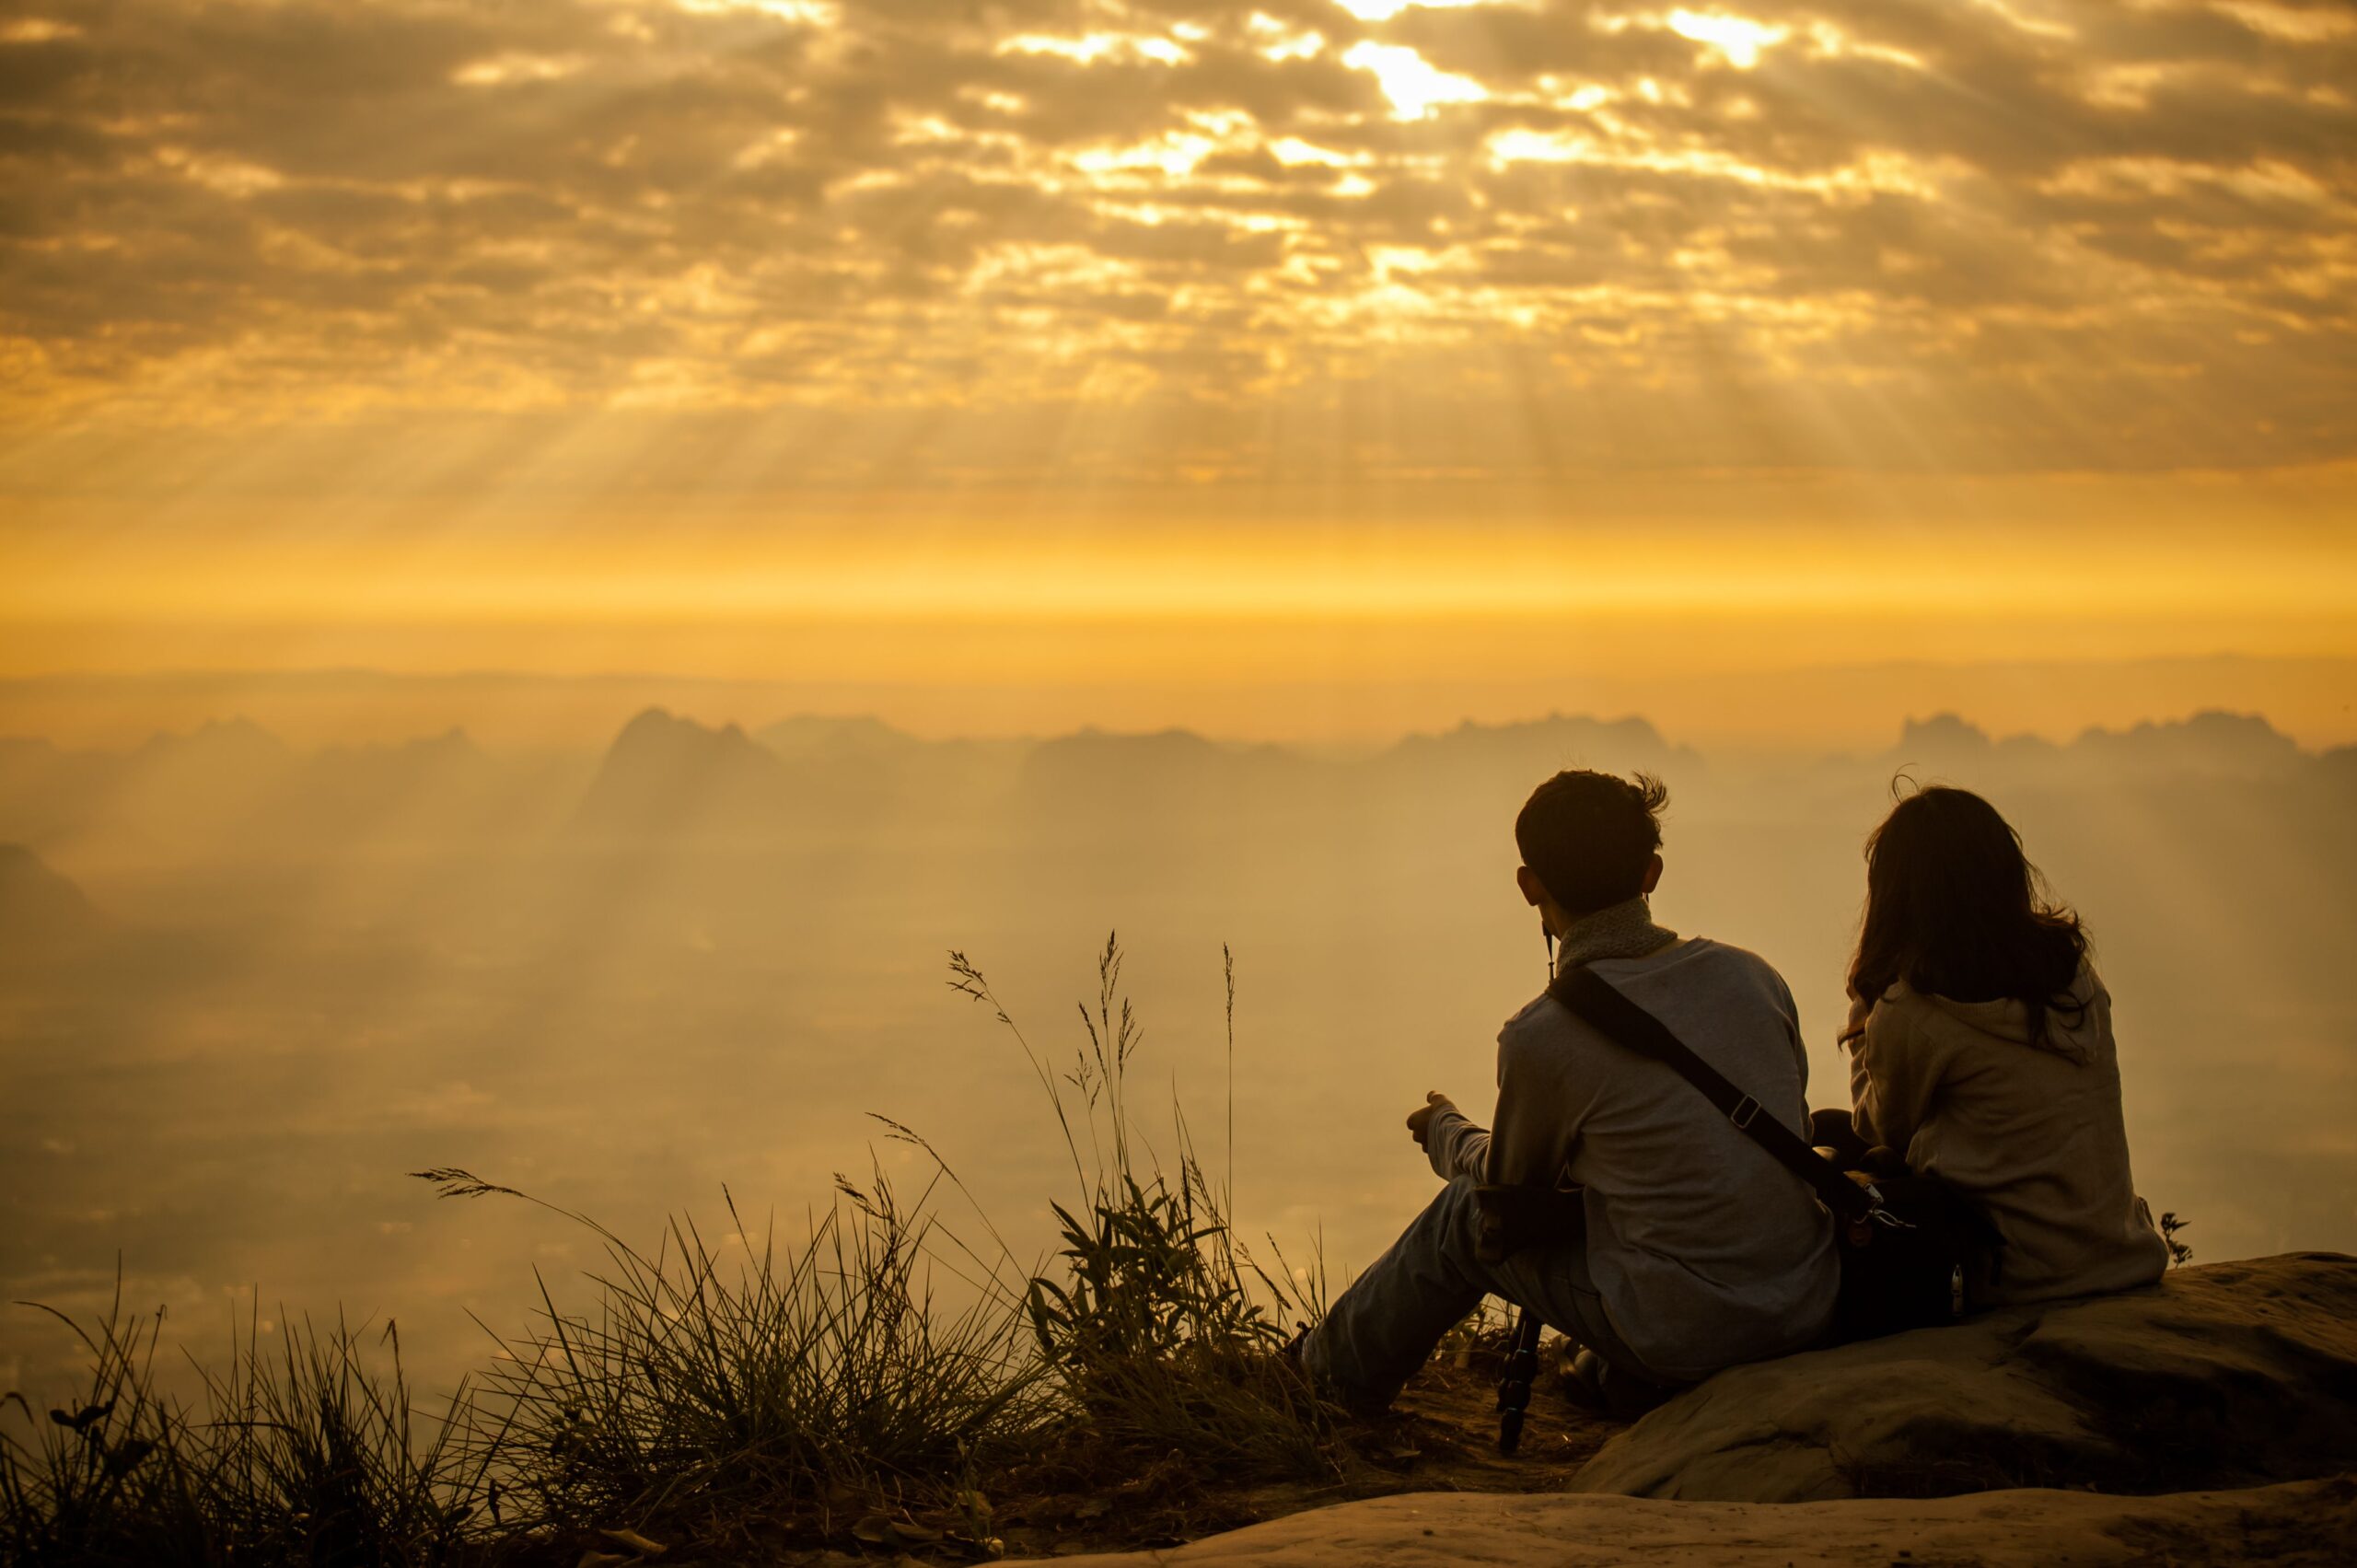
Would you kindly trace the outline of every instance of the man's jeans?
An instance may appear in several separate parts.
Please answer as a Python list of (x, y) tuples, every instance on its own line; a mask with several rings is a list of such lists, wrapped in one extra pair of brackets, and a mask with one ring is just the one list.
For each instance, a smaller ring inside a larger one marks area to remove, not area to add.
[(1475, 1256), (1480, 1219), (1472, 1180), (1460, 1176), (1444, 1188), (1388, 1250), (1332, 1303), (1327, 1317), (1302, 1346), (1306, 1369), (1347, 1405), (1370, 1410), (1385, 1408), (1452, 1329), (1487, 1295), (1538, 1312), (1542, 1321), (1594, 1351), (1613, 1367), (1642, 1376), (1652, 1376), (1610, 1327), (1589, 1271), (1584, 1232), (1523, 1247), (1499, 1263), (1483, 1263)]

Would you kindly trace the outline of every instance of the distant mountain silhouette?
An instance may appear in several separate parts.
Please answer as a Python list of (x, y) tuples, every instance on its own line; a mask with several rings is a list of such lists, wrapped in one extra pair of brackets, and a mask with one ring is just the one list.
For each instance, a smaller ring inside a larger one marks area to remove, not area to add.
[(572, 820), (574, 831), (592, 836), (644, 839), (770, 837), (789, 825), (786, 769), (782, 760), (732, 723), (714, 728), (655, 707), (632, 718), (613, 742)]
[[(1226, 743), (1183, 729), (1123, 734), (1091, 728), (1044, 740), (923, 739), (866, 715), (788, 717), (752, 733), (651, 707), (630, 720), (601, 756), (485, 752), (459, 730), (400, 744), (332, 746), (305, 753), (241, 718), (155, 738), (125, 752), (67, 751), (41, 739), (0, 738), (0, 840), (36, 845), (45, 853), (161, 861), (384, 848), (478, 850), (526, 846), (558, 830), (574, 841), (755, 842), (820, 848), (870, 842), (919, 851), (1021, 827), (1026, 842), (1135, 832), (1191, 841), (1232, 837), (1247, 827), (1338, 840), (1408, 830), (1430, 842), (1488, 830), (1541, 779), (1564, 767), (1658, 771), (1679, 800), (1697, 801), (1750, 777), (1741, 759), (1713, 773), (1698, 752), (1668, 742), (1645, 720), (1560, 715), (1517, 724), (1465, 723), (1349, 761), (1281, 746)], [(2357, 748), (2313, 757), (2258, 716), (2214, 712), (2119, 730), (2091, 729), (2064, 745), (2028, 737), (1996, 738), (1952, 712), (1910, 721), (1888, 751), (1804, 763), (1825, 780), (1866, 768), (1997, 789), (2283, 780), (2326, 793), (2357, 780)]]
[(2260, 715), (2204, 710), (2180, 721), (2142, 723), (2125, 731), (2089, 729), (2073, 743), (2073, 749), (2095, 757), (2139, 766), (2160, 765), (2181, 772), (2236, 775), (2278, 775), (2296, 771), (2313, 761), (2293, 739), (2278, 732)]
[(1038, 744), (1024, 763), (1022, 794), (1036, 830), (1051, 832), (1070, 829), (1216, 840), (1256, 828), (1310, 834), (1332, 842), (1396, 831), (1385, 823), (1414, 822), (1419, 833), (1455, 833), (1459, 817), (1489, 821), (1517, 806), (1537, 782), (1566, 767), (1592, 766), (1620, 772), (1646, 767), (1689, 778), (1702, 766), (1696, 753), (1667, 745), (1647, 722), (1555, 715), (1529, 723), (1492, 726), (1469, 722), (1443, 734), (1412, 736), (1364, 761), (1334, 761), (1278, 745), (1227, 745), (1179, 728), (1144, 734), (1115, 734), (1091, 728)]
[(1695, 764), (1701, 760), (1691, 749), (1668, 744), (1647, 720), (1633, 716), (1609, 721), (1586, 716), (1552, 714), (1542, 719), (1491, 725), (1467, 720), (1446, 732), (1406, 736), (1384, 755), (1396, 761), (1416, 761), (1441, 757), (1538, 770), (1531, 783), (1567, 768), (1589, 767), (1610, 771)]
[(488, 757), (462, 729), (454, 728), (440, 735), (381, 745), (332, 745), (322, 749), (312, 758), (313, 763), (343, 767), (390, 767), (420, 772), (477, 768), (488, 764)]
[(1898, 766), (1922, 765), (1934, 768), (2002, 760), (2029, 763), (2052, 760), (2061, 750), (2054, 743), (2034, 736), (2016, 736), (1999, 739), (1951, 712), (1922, 719), (1910, 719), (1905, 723), (1898, 747), (1887, 756)]
[(42, 738), (0, 738), (0, 839), (50, 844), (73, 836), (99, 804), (111, 794), (111, 782), (121, 759), (100, 754), (67, 751)]
[(261, 842), (274, 840), (292, 825), (281, 809), (304, 770), (305, 760), (274, 735), (245, 718), (210, 723), (189, 734), (156, 736), (126, 756), (110, 779), (109, 815), (149, 841), (179, 854), (246, 838), (250, 825), (261, 824)]
[(1925, 719), (1909, 718), (1904, 725), (1897, 750), (1907, 755), (1936, 759), (1985, 756), (1994, 746), (1991, 735), (1954, 713), (1943, 713)]
[(65, 751), (41, 741), (12, 741), (0, 748), (0, 834), (51, 845), (95, 835), (115, 849), (174, 855), (231, 837), (256, 813), (267, 816), (305, 766), (304, 760), (266, 730), (241, 718), (207, 724), (189, 734), (157, 734), (128, 752)]
[(91, 942), (107, 932), (108, 923), (77, 885), (51, 867), (30, 849), (16, 843), (0, 843), (0, 965), (37, 959), (46, 960)]
[(67, 754), (47, 738), (34, 737), (0, 736), (0, 784), (12, 783), (21, 777), (55, 766)]
[(313, 753), (298, 752), (256, 725), (236, 719), (181, 735), (159, 735), (125, 752), (64, 751), (44, 741), (0, 740), (0, 837), (49, 845), (73, 844), (142, 856), (181, 857), (393, 842), (413, 845), (515, 838), (543, 830), (578, 789), (582, 772), (577, 762), (537, 757), (493, 759), (459, 730), (403, 743), (330, 746)]
[(563, 801), (559, 790), (578, 784), (579, 772), (573, 766), (552, 771), (543, 760), (493, 758), (459, 729), (394, 745), (331, 746), (309, 758), (275, 814), (288, 833), (328, 842), (362, 841), (420, 843), (493, 838), (507, 841), (541, 830), (554, 819)]
[(1036, 743), (1027, 740), (917, 738), (871, 716), (804, 715), (780, 721), (757, 731), (754, 738), (783, 760), (805, 833), (838, 826), (862, 831), (892, 818), (900, 842), (953, 840), (991, 819), (1008, 799)]
[(2206, 710), (2181, 720), (2142, 723), (2120, 732), (2094, 726), (2063, 746), (2026, 735), (1998, 739), (1951, 713), (1907, 722), (1898, 745), (1884, 756), (1891, 766), (2029, 774), (2058, 769), (2117, 772), (2131, 776), (2277, 777), (2295, 774), (2319, 762), (2259, 716)]
[(856, 759), (900, 758), (923, 751), (933, 744), (895, 727), (872, 715), (795, 715), (753, 731), (753, 738), (783, 760), (835, 761)]
[(156, 734), (133, 753), (133, 761), (140, 766), (200, 771), (243, 777), (260, 771), (288, 765), (294, 761), (294, 752), (278, 737), (245, 717), (208, 722), (189, 734)]
[(1231, 746), (1178, 728), (1148, 733), (1115, 733), (1091, 727), (1034, 745), (1021, 765), (1020, 786), (1023, 802), (1039, 828), (1159, 824), (1160, 830), (1220, 832), (1232, 830), (1239, 819), (1287, 814), (1314, 805), (1316, 784), (1330, 773), (1330, 766), (1273, 745)]
[(1234, 746), (1217, 742), (1188, 730), (1175, 728), (1145, 733), (1109, 732), (1090, 726), (1072, 734), (1039, 742), (1031, 748), (1026, 766), (1027, 778), (1034, 782), (1072, 777), (1095, 783), (1118, 774), (1143, 781), (1152, 776), (1199, 782), (1263, 773), (1304, 761), (1298, 754), (1272, 745)]

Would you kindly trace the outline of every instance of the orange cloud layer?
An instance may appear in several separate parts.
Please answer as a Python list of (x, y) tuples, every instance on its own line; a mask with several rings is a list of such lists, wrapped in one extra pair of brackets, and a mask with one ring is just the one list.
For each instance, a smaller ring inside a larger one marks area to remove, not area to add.
[(2352, 449), (2357, 27), (2334, 5), (2054, 0), (2011, 5), (1793, 0), (1655, 7), (1623, 0), (1002, 0), (971, 8), (889, 0), (534, 0), (496, 7), (307, 0), (261, 6), (111, 0), (19, 14), (0, 35), (8, 222), (0, 234), (0, 477), (64, 483), (92, 449), (52, 437), (196, 424), (234, 430), (406, 413), (540, 414), (650, 430), (661, 412), (781, 412), (735, 475), (817, 482), (1167, 482), (1317, 470), (1539, 473), (1557, 464), (2141, 468), (2325, 461)]

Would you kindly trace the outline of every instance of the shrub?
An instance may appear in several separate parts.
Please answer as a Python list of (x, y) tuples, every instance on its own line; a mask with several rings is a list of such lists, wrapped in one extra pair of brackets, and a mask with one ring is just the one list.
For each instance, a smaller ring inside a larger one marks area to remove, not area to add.
[(484, 1531), (488, 1481), (483, 1456), (469, 1453), (454, 1410), (419, 1434), (391, 1324), (377, 1336), (385, 1364), (373, 1364), (363, 1328), (287, 1323), (274, 1354), (263, 1353), (256, 1319), (233, 1339), (224, 1372), (200, 1366), (203, 1408), (194, 1412), (157, 1391), (153, 1369), (165, 1314), (125, 1318), (119, 1286), (106, 1317), (86, 1325), (58, 1313), (90, 1354), (90, 1381), (77, 1403), (38, 1419), (21, 1393), (5, 1399), (33, 1429), (24, 1437), (0, 1427), (0, 1539), (13, 1562), (84, 1566), (301, 1562), (340, 1568), (425, 1568), (452, 1562)]
[[(731, 1199), (727, 1206), (741, 1249), (713, 1248), (691, 1218), (673, 1219), (651, 1258), (583, 1216), (555, 1209), (600, 1236), (608, 1257), (595, 1317), (561, 1313), (542, 1283), (542, 1308), (531, 1333), (506, 1342), (475, 1404), (478, 1446), (529, 1518), (551, 1525), (687, 1530), (707, 1539), (730, 1532), (731, 1522), (769, 1516), (794, 1535), (829, 1536), (879, 1507), (936, 1504), (954, 1493), (977, 1461), (1039, 1420), (1038, 1382), (1015, 1292), (993, 1283), (953, 1309), (934, 1294), (932, 1185), (905, 1209), (879, 1172), (865, 1190), (839, 1177), (837, 1201), (794, 1249), (781, 1254), (768, 1231), (756, 1250)], [(455, 1168), (418, 1172), (449, 1197), (522, 1194)]]
[[(1173, 1106), (1174, 1172), (1163, 1172), (1129, 1116), (1126, 1071), (1143, 1038), (1138, 1019), (1120, 990), (1120, 948), (1112, 935), (1099, 956), (1097, 1007), (1080, 1006), (1086, 1039), (1068, 1071), (1057, 1074), (998, 1002), (984, 975), (961, 954), (951, 954), (952, 987), (987, 1006), (1016, 1040), (1049, 1097), (1076, 1176), (1077, 1202), (1053, 1205), (1060, 1225), (1062, 1278), (1035, 1273), (1028, 1284), (1028, 1313), (1041, 1358), (1090, 1436), (1132, 1458), (1156, 1458), (1174, 1453), (1207, 1474), (1334, 1472), (1332, 1416), (1283, 1352), (1288, 1316), (1307, 1323), (1322, 1311), (1322, 1281), (1298, 1287), (1259, 1267), (1237, 1239), (1229, 1218), (1233, 1179), (1218, 1190), (1207, 1179), (1182, 1116)], [(1234, 985), (1232, 960), (1228, 973), (1229, 1119), (1232, 1148)]]

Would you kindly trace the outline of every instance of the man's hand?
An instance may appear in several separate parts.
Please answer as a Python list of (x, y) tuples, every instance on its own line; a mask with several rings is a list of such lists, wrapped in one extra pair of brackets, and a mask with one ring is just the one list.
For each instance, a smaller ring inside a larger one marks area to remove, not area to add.
[(1451, 1104), (1446, 1096), (1438, 1091), (1428, 1091), (1426, 1103), (1408, 1116), (1406, 1123), (1409, 1132), (1419, 1147), (1428, 1150), (1428, 1136), (1431, 1122), (1439, 1108)]

